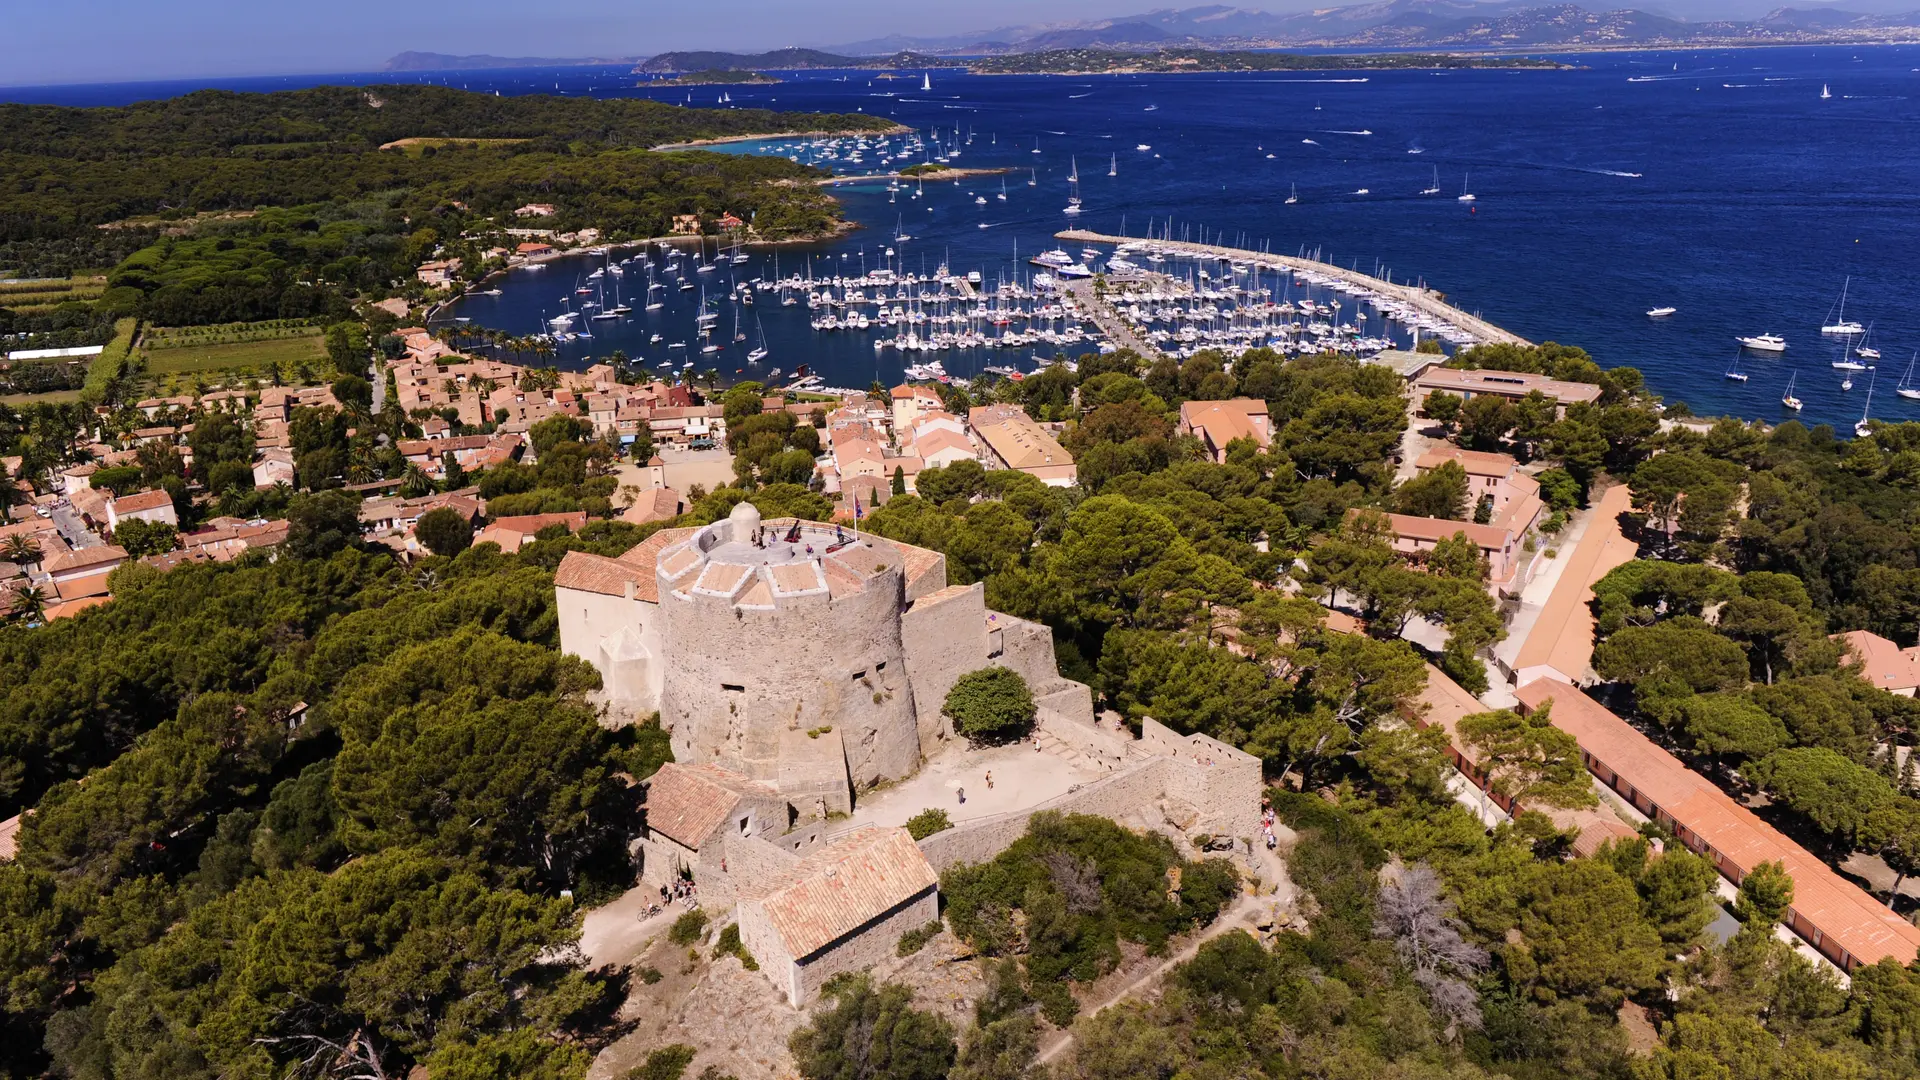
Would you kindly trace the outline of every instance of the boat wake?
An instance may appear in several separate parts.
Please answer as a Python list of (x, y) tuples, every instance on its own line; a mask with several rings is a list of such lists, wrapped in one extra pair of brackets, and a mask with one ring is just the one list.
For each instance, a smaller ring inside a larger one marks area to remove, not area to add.
[(1323, 130), (1322, 133), (1341, 134), (1360, 136), (1370, 136), (1374, 134), (1370, 129), (1354, 130)]
[(1092, 96), (1091, 92), (1081, 94), (1072, 94), (1068, 95), (1068, 99), (1080, 99)]
[(1305, 83), (1338, 84), (1369, 83), (1371, 78), (1363, 77), (1357, 78), (1317, 78), (1249, 80), (1254, 82), (1277, 83)]

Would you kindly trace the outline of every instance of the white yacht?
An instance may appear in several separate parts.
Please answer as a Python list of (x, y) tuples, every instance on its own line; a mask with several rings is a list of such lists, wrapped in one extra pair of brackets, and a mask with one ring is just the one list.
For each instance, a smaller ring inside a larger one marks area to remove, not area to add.
[(1648, 310), (1645, 314), (1649, 317), (1658, 318), (1670, 316), (1677, 312), (1677, 308), (1672, 306), (1660, 306)]
[(1862, 418), (1853, 426), (1857, 437), (1865, 438), (1872, 434), (1872, 428), (1870, 424), (1870, 417), (1871, 401), (1874, 383), (1870, 377), (1869, 392), (1867, 396)]
[(1457, 197), (1457, 201), (1464, 202), (1474, 202), (1477, 198), (1468, 188), (1468, 184), (1470, 180), (1470, 172), (1463, 177), (1463, 194)]
[(1787, 347), (1785, 339), (1777, 335), (1769, 333), (1760, 335), (1737, 337), (1736, 340), (1744, 347), (1754, 351), (1779, 353), (1785, 351)]
[(1796, 397), (1793, 392), (1796, 375), (1790, 375), (1789, 383), (1780, 402), (1787, 408), (1796, 411), (1802, 410), (1804, 406), (1802, 400)]

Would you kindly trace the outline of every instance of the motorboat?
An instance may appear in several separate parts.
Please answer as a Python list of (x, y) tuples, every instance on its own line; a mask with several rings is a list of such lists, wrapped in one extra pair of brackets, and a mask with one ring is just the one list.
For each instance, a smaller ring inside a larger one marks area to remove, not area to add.
[(1759, 335), (1740, 337), (1735, 338), (1742, 346), (1753, 351), (1778, 353), (1783, 352), (1788, 348), (1785, 339), (1775, 334), (1768, 333)]
[(1672, 306), (1660, 306), (1645, 311), (1648, 317), (1658, 318), (1670, 316), (1677, 312), (1677, 308)]

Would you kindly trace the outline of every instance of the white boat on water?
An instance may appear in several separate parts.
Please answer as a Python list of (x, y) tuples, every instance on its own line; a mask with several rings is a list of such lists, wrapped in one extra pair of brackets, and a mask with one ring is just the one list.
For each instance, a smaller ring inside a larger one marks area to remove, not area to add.
[(1872, 428), (1870, 422), (1871, 401), (1874, 385), (1873, 379), (1870, 378), (1869, 392), (1867, 396), (1862, 418), (1853, 426), (1857, 437), (1865, 438), (1872, 434)]
[(1420, 191), (1419, 194), (1423, 196), (1430, 196), (1439, 195), (1441, 191), (1438, 178), (1438, 170), (1436, 166), (1433, 173), (1433, 180), (1430, 186)]
[(1457, 201), (1464, 202), (1476, 202), (1477, 196), (1470, 192), (1468, 185), (1470, 180), (1470, 172), (1463, 175), (1463, 194), (1457, 197)]
[(1793, 394), (1796, 375), (1790, 374), (1789, 383), (1780, 402), (1787, 408), (1796, 411), (1803, 410), (1804, 402)]
[(1847, 320), (1845, 316), (1845, 306), (1850, 280), (1850, 275), (1843, 283), (1843, 291), (1834, 310), (1830, 311), (1829, 318), (1833, 320), (1821, 326), (1820, 332), (1824, 334), (1847, 335), (1863, 335), (1866, 328), (1856, 321)]
[(1289, 195), (1284, 202), (1289, 206), (1298, 202), (1297, 191), (1297, 185), (1290, 184), (1290, 191)]
[(1760, 335), (1741, 337), (1735, 339), (1746, 348), (1754, 351), (1779, 353), (1785, 351), (1787, 347), (1785, 339), (1777, 335), (1769, 333)]
[(1869, 370), (1869, 365), (1855, 360), (1843, 358), (1832, 362), (1832, 367), (1841, 370), (1854, 371)]
[(1749, 380), (1749, 375), (1739, 370), (1739, 356), (1737, 352), (1724, 377), (1731, 381), (1746, 382)]
[(1141, 143), (1135, 146), (1136, 152), (1147, 152), (1151, 151), (1151, 144)]
[(1672, 306), (1660, 306), (1648, 310), (1645, 314), (1649, 317), (1657, 318), (1671, 316), (1677, 312), (1677, 308)]
[(1854, 354), (1864, 359), (1877, 360), (1881, 358), (1882, 354), (1877, 348), (1872, 347), (1868, 344), (1871, 334), (1872, 327), (1870, 323), (1866, 330), (1862, 335), (1860, 340), (1853, 349)]
[(1895, 391), (1897, 395), (1904, 398), (1920, 400), (1920, 387), (1913, 386), (1913, 378), (1916, 361), (1920, 361), (1920, 350), (1916, 350), (1915, 356), (1910, 361), (1907, 369)]
[(1828, 84), (1823, 84), (1821, 92), (1819, 96), (1821, 100), (1827, 100), (1831, 99), (1832, 95)]

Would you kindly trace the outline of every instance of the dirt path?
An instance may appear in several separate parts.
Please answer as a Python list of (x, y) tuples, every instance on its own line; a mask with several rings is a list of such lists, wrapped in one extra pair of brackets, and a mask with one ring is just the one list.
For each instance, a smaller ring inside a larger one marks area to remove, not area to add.
[[(1224, 913), (1179, 951), (1123, 987), (1113, 992), (1091, 1007), (1082, 1009), (1079, 1017), (1090, 1017), (1160, 981), (1175, 967), (1192, 959), (1205, 943), (1230, 931), (1248, 928), (1251, 919), (1263, 906), (1272, 904), (1272, 897), (1242, 895), (1232, 908)], [(1074, 1041), (1071, 1030), (1055, 1032), (1036, 1057), (1036, 1062), (1042, 1064), (1049, 1062), (1066, 1050)]]

